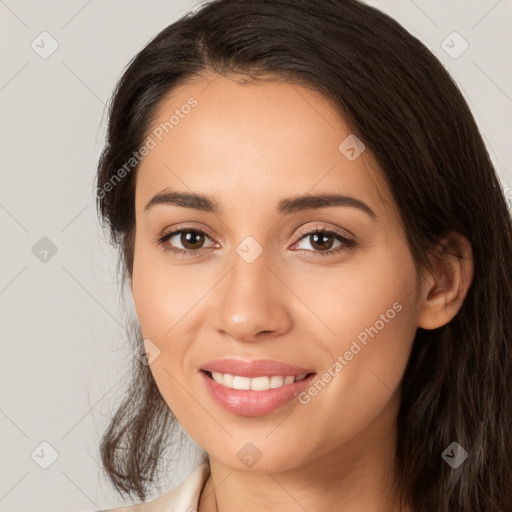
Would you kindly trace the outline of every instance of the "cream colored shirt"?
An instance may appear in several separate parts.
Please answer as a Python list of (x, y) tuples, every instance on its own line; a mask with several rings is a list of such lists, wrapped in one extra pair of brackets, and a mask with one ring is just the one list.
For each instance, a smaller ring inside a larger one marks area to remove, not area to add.
[(151, 501), (126, 507), (121, 507), (100, 511), (98, 512), (197, 512), (200, 494), (210, 473), (209, 463), (203, 462), (178, 486), (159, 497)]

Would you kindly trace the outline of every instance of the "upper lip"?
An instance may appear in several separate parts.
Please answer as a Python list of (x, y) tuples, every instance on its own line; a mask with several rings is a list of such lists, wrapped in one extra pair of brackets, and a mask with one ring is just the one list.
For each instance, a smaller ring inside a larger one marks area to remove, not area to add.
[(219, 359), (207, 362), (200, 368), (205, 371), (216, 372), (246, 377), (271, 376), (275, 375), (282, 376), (296, 376), (304, 374), (312, 373), (312, 370), (299, 367), (273, 360), (262, 359), (250, 361), (246, 361), (239, 359), (224, 359)]

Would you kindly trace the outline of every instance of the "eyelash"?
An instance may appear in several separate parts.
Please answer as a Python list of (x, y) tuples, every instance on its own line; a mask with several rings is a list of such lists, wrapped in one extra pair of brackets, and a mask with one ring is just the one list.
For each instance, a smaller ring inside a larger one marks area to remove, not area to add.
[[(321, 256), (328, 256), (350, 250), (355, 248), (357, 243), (354, 239), (349, 238), (334, 230), (330, 230), (325, 228), (319, 228), (304, 231), (299, 233), (300, 237), (293, 245), (310, 235), (316, 234), (327, 235), (332, 235), (343, 244), (337, 248), (326, 251), (317, 251), (306, 249), (298, 249), (297, 252), (304, 253), (315, 253), (314, 257)], [(175, 254), (184, 256), (201, 254), (210, 248), (204, 248), (196, 250), (180, 249), (172, 246), (166, 243), (172, 236), (183, 233), (192, 232), (202, 234), (211, 239), (211, 237), (204, 231), (197, 228), (185, 228), (187, 227), (165, 233), (154, 241), (163, 247), (164, 251), (169, 251)]]

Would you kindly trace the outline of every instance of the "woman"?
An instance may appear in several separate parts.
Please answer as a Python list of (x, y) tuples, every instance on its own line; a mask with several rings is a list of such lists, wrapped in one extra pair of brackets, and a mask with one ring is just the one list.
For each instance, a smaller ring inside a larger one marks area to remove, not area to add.
[(499, 182), (471, 112), (448, 73), (426, 47), (385, 14), (355, 0), (216, 0), (165, 28), (133, 59), (117, 86), (111, 106), (107, 140), (98, 169), (98, 207), (115, 243), (119, 243), (123, 276), (129, 280), (139, 324), (133, 348), (136, 354), (132, 386), (102, 440), (101, 455), (108, 476), (119, 493), (146, 500), (165, 448), (180, 444), (173, 436), (182, 427), (205, 453), (200, 466), (180, 486), (147, 503), (122, 510), (279, 511), (322, 510), (490, 512), (512, 510), (511, 423), (511, 221)]

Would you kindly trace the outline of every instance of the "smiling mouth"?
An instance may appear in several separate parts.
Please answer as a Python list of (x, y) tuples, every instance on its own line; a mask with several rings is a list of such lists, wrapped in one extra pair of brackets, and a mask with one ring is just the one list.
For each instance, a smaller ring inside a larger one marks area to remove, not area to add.
[(310, 376), (315, 375), (314, 372), (301, 374), (296, 376), (292, 375), (271, 375), (251, 377), (241, 376), (225, 373), (202, 370), (210, 379), (228, 389), (243, 390), (266, 391), (283, 387), (304, 380)]

